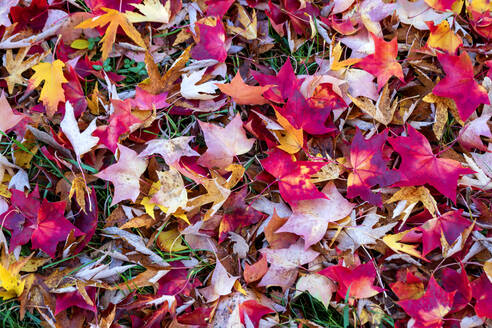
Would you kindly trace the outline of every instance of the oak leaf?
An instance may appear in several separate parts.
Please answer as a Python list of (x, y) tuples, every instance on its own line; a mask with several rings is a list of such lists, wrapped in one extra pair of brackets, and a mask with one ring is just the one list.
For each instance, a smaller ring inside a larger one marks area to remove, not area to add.
[(33, 89), (39, 86), (44, 80), (44, 84), (40, 94), (40, 99), (43, 103), (45, 105), (48, 116), (51, 117), (56, 113), (57, 109), (58, 103), (65, 101), (64, 91), (61, 84), (68, 82), (63, 73), (63, 68), (65, 67), (65, 63), (58, 59), (51, 63), (42, 62), (32, 67), (35, 72), (31, 77), (28, 89)]

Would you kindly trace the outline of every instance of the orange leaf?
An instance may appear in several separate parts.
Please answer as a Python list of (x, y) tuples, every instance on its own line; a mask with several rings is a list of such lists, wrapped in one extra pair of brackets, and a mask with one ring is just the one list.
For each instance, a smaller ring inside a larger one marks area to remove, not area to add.
[(270, 87), (266, 86), (250, 86), (245, 83), (238, 71), (236, 75), (229, 84), (216, 84), (222, 92), (229, 96), (231, 96), (237, 104), (247, 105), (261, 105), (267, 103), (267, 100), (261, 95)]
[(116, 38), (118, 27), (121, 27), (128, 37), (130, 38), (139, 46), (146, 49), (145, 43), (140, 34), (130, 22), (125, 14), (113, 9), (100, 8), (107, 13), (84, 21), (75, 27), (78, 28), (90, 28), (101, 27), (109, 24), (103, 37), (100, 42), (102, 44), (102, 61), (106, 60), (108, 57)]

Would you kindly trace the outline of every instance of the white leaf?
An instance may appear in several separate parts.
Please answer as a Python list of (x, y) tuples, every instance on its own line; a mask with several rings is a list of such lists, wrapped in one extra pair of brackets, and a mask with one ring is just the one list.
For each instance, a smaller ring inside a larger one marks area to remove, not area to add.
[(96, 118), (91, 122), (84, 132), (80, 132), (74, 113), (74, 110), (71, 104), (67, 100), (66, 104), (65, 115), (63, 119), (60, 124), (61, 129), (72, 145), (76, 155), (80, 160), (80, 156), (90, 151), (98, 142), (99, 138), (91, 135), (96, 128)]
[(218, 88), (215, 83), (221, 83), (221, 81), (213, 80), (197, 85), (197, 84), (202, 78), (207, 68), (204, 69), (190, 73), (189, 75), (183, 74), (182, 77), (181, 89), (180, 90), (182, 96), (187, 99), (198, 100), (209, 100), (218, 96), (213, 94)]

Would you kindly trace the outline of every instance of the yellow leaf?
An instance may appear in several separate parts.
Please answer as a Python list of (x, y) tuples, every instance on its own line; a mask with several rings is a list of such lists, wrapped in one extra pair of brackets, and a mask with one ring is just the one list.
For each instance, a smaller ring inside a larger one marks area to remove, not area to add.
[(342, 53), (342, 48), (340, 42), (338, 42), (332, 49), (331, 53), (330, 62), (330, 69), (334, 71), (342, 69), (355, 64), (359, 62), (362, 59), (356, 58), (351, 58), (344, 60), (340, 61), (340, 60)]
[(288, 120), (284, 118), (281, 114), (275, 111), (278, 123), (284, 128), (284, 132), (278, 131), (272, 131), (275, 133), (280, 144), (281, 145), (276, 147), (290, 154), (294, 154), (298, 152), (303, 146), (304, 142), (302, 129), (296, 129), (290, 124)]
[(164, 231), (159, 234), (157, 238), (157, 243), (160, 248), (168, 253), (181, 251), (187, 249), (187, 248), (182, 242), (179, 231), (174, 229), (168, 231)]
[(490, 261), (485, 262), (483, 266), (484, 271), (486, 274), (490, 282), (492, 282), (492, 260), (488, 260)]
[(161, 0), (144, 0), (142, 4), (130, 4), (139, 10), (142, 14), (134, 12), (128, 11), (127, 10), (125, 14), (130, 22), (134, 23), (145, 22), (154, 22), (166, 24), (168, 23), (171, 15), (171, 1), (166, 1), (166, 5), (162, 5)]
[(124, 14), (114, 9), (102, 8), (102, 10), (107, 13), (91, 19), (88, 19), (76, 26), (76, 28), (89, 28), (102, 27), (109, 24), (103, 37), (100, 42), (102, 45), (102, 61), (105, 61), (108, 57), (116, 38), (116, 33), (119, 27), (121, 27), (128, 37), (134, 41), (139, 46), (146, 49), (145, 43), (140, 34), (130, 22)]
[(422, 202), (425, 208), (435, 217), (437, 210), (437, 204), (435, 200), (428, 189), (422, 186), (418, 187), (411, 186), (409, 187), (403, 187), (392, 196), (386, 203), (391, 203), (403, 200), (407, 201), (404, 212), (406, 212), (406, 209), (412, 209), (418, 202)]
[(87, 190), (87, 187), (85, 182), (82, 177), (76, 177), (72, 182), (71, 188), (69, 194), (69, 198), (70, 200), (75, 193), (76, 197), (76, 201), (80, 208), (85, 212), (85, 204), (86, 206), (85, 198), (85, 194)]
[(40, 54), (36, 54), (30, 57), (26, 60), (24, 60), (30, 48), (31, 47), (27, 47), (19, 49), (14, 60), (13, 54), (11, 49), (7, 49), (5, 56), (5, 68), (9, 74), (8, 76), (4, 78), (7, 84), (9, 94), (12, 94), (15, 85), (20, 84), (24, 85), (27, 81), (22, 75), (25, 71), (29, 69), (35, 65), (49, 53), (47, 52)]
[(4, 184), (0, 184), (0, 196), (7, 198), (10, 198), (12, 194), (11, 193), (8, 188), (8, 186)]
[(83, 49), (87, 49), (89, 46), (89, 41), (84, 39), (77, 39), (73, 41), (70, 46), (75, 49), (79, 49), (79, 50)]
[(242, 36), (248, 40), (252, 40), (257, 39), (257, 18), (255, 10), (253, 8), (252, 20), (248, 15), (245, 9), (241, 5), (237, 4), (238, 11), (239, 21), (244, 28), (233, 26), (228, 25), (227, 27), (228, 31), (232, 33), (236, 33)]
[(427, 41), (427, 45), (431, 47), (447, 51), (452, 54), (454, 54), (458, 48), (462, 45), (462, 41), (460, 37), (453, 32), (450, 28), (449, 24), (445, 19), (441, 23), (436, 26), (434, 26), (432, 22), (430, 26), (430, 35)]
[(428, 93), (423, 99), (424, 102), (431, 103), (435, 104), (436, 108), (435, 121), (433, 127), (433, 131), (437, 139), (441, 139), (444, 129), (446, 123), (448, 119), (448, 110), (452, 114), (456, 121), (462, 125), (464, 124), (460, 117), (455, 103), (453, 99), (442, 97), (437, 96), (432, 93)]
[(0, 291), (0, 296), (5, 300), (11, 299), (11, 298), (20, 296), (24, 289), (25, 281), (21, 280), (19, 274), (14, 272), (11, 272), (0, 264), (0, 285), (4, 290)]
[(30, 88), (34, 88), (39, 86), (44, 80), (44, 84), (40, 94), (40, 99), (46, 108), (47, 113), (49, 117), (52, 117), (57, 110), (58, 103), (65, 101), (64, 91), (61, 84), (68, 82), (63, 75), (63, 69), (65, 65), (63, 61), (58, 59), (51, 63), (43, 62), (38, 64), (33, 67), (34, 73), (29, 81)]
[(407, 230), (396, 234), (388, 234), (383, 237), (383, 242), (390, 248), (395, 252), (398, 253), (402, 252), (416, 257), (427, 261), (421, 254), (417, 249), (418, 245), (411, 245), (398, 242), (411, 230)]

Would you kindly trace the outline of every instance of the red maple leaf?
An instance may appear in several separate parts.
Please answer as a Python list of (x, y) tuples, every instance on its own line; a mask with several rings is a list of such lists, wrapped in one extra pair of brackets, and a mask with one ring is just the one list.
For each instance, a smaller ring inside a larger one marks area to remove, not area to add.
[(434, 277), (431, 277), (424, 295), (418, 299), (412, 299), (399, 301), (398, 303), (415, 321), (414, 328), (439, 328), (443, 326), (444, 318), (451, 310), (453, 303), (454, 296), (456, 292), (447, 292), (438, 285)]
[(386, 42), (382, 39), (371, 33), (375, 46), (375, 53), (365, 57), (354, 66), (361, 68), (377, 77), (378, 91), (381, 90), (390, 78), (390, 77), (395, 76), (402, 81), (404, 81), (403, 71), (401, 65), (397, 62), (398, 48), (396, 36), (393, 40)]
[(109, 116), (109, 125), (100, 126), (91, 134), (100, 138), (99, 143), (104, 145), (114, 153), (117, 149), (120, 136), (125, 133), (129, 132), (131, 126), (142, 122), (131, 113), (131, 104), (130, 100), (120, 101), (122, 100), (111, 100), (114, 107), (114, 112)]
[(252, 70), (251, 73), (261, 86), (271, 86), (269, 90), (265, 91), (263, 94), (264, 97), (270, 100), (278, 103), (282, 103), (294, 94), (293, 93), (299, 89), (304, 79), (298, 79), (293, 70), (290, 59), (289, 57), (277, 74), (276, 76), (263, 74)]
[(490, 306), (492, 303), (492, 284), (487, 275), (484, 273), (477, 279), (472, 282), (472, 293), (473, 297), (476, 301), (475, 306), (475, 311), (478, 316), (487, 318), (492, 319), (492, 307)]
[(407, 125), (408, 137), (402, 137), (390, 138), (389, 141), (395, 151), (399, 153), (402, 159), (399, 169), (402, 179), (398, 184), (404, 186), (415, 186), (429, 184), (437, 189), (440, 193), (454, 201), (456, 200), (456, 188), (459, 175), (475, 173), (473, 170), (463, 167), (459, 162), (450, 159), (440, 158), (433, 154), (429, 141), (420, 133), (410, 125)]
[(191, 52), (192, 58), (199, 60), (210, 59), (214, 59), (220, 62), (224, 62), (227, 57), (227, 51), (225, 47), (225, 32), (224, 27), (222, 21), (218, 20), (215, 26), (211, 26), (204, 24), (197, 24), (199, 31), (199, 36), (200, 40), (194, 47)]
[(434, 88), (432, 92), (437, 96), (450, 98), (454, 100), (461, 119), (465, 122), (480, 104), (490, 104), (487, 92), (484, 87), (480, 86), (474, 79), (473, 65), (468, 53), (464, 51), (458, 56), (447, 54), (438, 54), (437, 57), (446, 74), (446, 75)]
[(443, 234), (450, 246), (461, 234), (464, 230), (470, 226), (471, 222), (462, 216), (463, 209), (448, 212), (436, 218), (432, 218), (426, 222), (421, 226), (414, 230), (422, 232), (422, 239), (423, 249), (422, 254), (424, 256), (436, 248), (441, 247), (441, 236)]
[(451, 292), (456, 291), (453, 301), (453, 306), (450, 312), (452, 313), (457, 312), (461, 310), (466, 307), (471, 300), (472, 296), (472, 289), (465, 268), (461, 263), (461, 272), (456, 271), (450, 268), (444, 268), (441, 272), (441, 280), (444, 291)]
[(259, 327), (259, 323), (262, 317), (268, 314), (275, 313), (272, 309), (259, 303), (255, 300), (247, 300), (240, 304), (239, 307), (240, 318), (241, 322), (247, 327), (246, 320), (245, 316), (247, 316), (249, 320), (253, 325), (253, 327), (257, 328)]
[(136, 86), (136, 93), (134, 98), (130, 100), (132, 106), (137, 108), (141, 110), (151, 110), (154, 108), (157, 110), (170, 106), (170, 104), (166, 102), (167, 96), (167, 92), (165, 92), (155, 95), (148, 92)]
[(376, 269), (371, 261), (351, 269), (340, 265), (341, 264), (328, 267), (318, 272), (318, 273), (331, 279), (338, 284), (337, 294), (341, 299), (345, 299), (348, 291), (349, 297), (353, 299), (369, 298), (384, 290), (381, 288), (372, 284), (377, 275)]
[(97, 288), (93, 287), (85, 287), (87, 294), (92, 302), (92, 304), (88, 304), (84, 297), (80, 294), (78, 290), (72, 292), (57, 294), (56, 298), (56, 302), (55, 315), (73, 306), (91, 311), (97, 314), (96, 299), (96, 294)]
[(248, 193), (247, 187), (245, 187), (239, 191), (231, 194), (223, 205), (224, 214), (219, 227), (219, 244), (227, 237), (229, 231), (234, 231), (238, 228), (248, 226), (256, 223), (262, 219), (264, 215), (246, 204), (245, 199)]
[(348, 176), (347, 189), (347, 198), (353, 198), (359, 196), (370, 203), (379, 206), (382, 204), (381, 195), (372, 192), (371, 187), (378, 185), (382, 187), (395, 183), (399, 178), (399, 173), (392, 170), (388, 170), (387, 165), (387, 161), (383, 157), (382, 151), (387, 138), (387, 130), (373, 136), (369, 139), (365, 139), (358, 128), (352, 142), (350, 152), (350, 163), (352, 171)]
[(11, 232), (12, 236), (10, 242), (11, 250), (20, 245), (24, 245), (31, 239), (32, 249), (40, 249), (47, 253), (50, 257), (55, 258), (57, 243), (64, 241), (73, 229), (75, 236), (80, 236), (84, 234), (64, 217), (66, 201), (53, 202), (49, 202), (44, 198), (41, 203), (37, 186), (34, 191), (27, 196), (21, 191), (12, 189), (11, 205), (7, 211), (0, 216), (0, 220), (5, 223), (2, 225)]
[[(327, 103), (326, 106), (321, 102), (310, 102), (304, 97), (300, 91), (294, 90), (288, 99), (285, 105), (281, 106), (274, 106), (277, 111), (291, 123), (294, 128), (298, 129), (302, 129), (308, 133), (316, 135), (320, 135), (335, 131), (337, 128), (327, 126), (327, 122), (331, 112), (334, 107), (329, 106), (332, 104)], [(321, 105), (319, 107), (314, 105)]]
[(12, 18), (12, 22), (19, 24), (15, 27), (17, 32), (26, 28), (29, 28), (33, 30), (33, 32), (38, 32), (42, 31), (48, 17), (48, 10), (49, 6), (46, 0), (33, 0), (28, 7), (19, 6), (15, 6), (10, 9), (10, 15)]
[(261, 161), (263, 168), (272, 175), (277, 178), (280, 193), (284, 200), (290, 204), (296, 204), (299, 200), (311, 199), (326, 198), (325, 194), (319, 191), (313, 183), (309, 181), (310, 176), (320, 170), (326, 163), (322, 162), (294, 161), (291, 155), (279, 149), (274, 149), (267, 158)]

